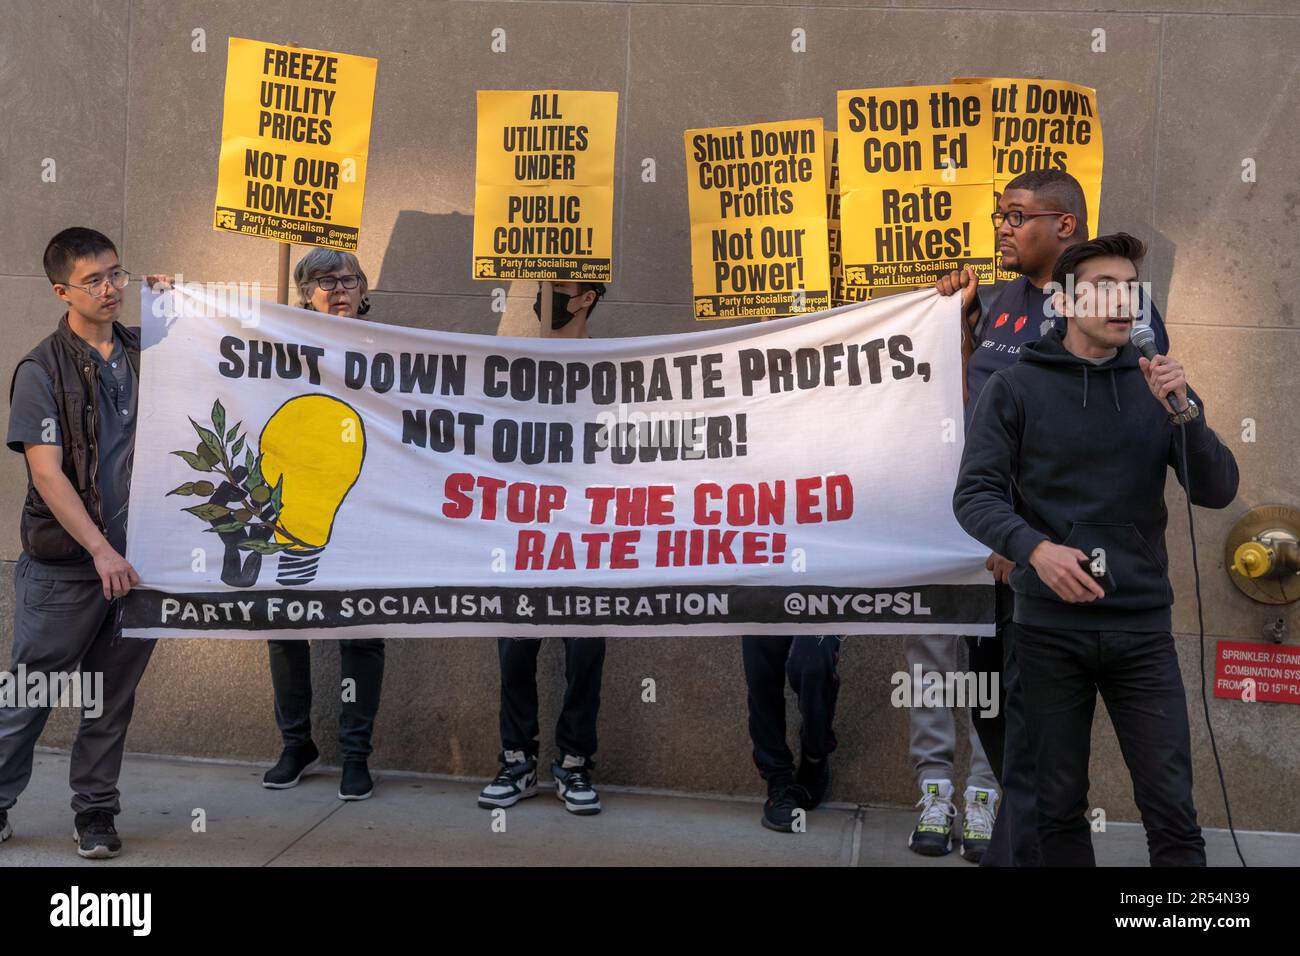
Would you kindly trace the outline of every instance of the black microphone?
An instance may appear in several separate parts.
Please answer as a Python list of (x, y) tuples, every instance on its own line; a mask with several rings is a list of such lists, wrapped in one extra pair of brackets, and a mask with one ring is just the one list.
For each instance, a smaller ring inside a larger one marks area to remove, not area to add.
[[(1155, 342), (1155, 333), (1149, 325), (1134, 323), (1130, 335), (1130, 341), (1148, 361), (1154, 361), (1158, 354)], [(1165, 397), (1176, 414), (1183, 410), (1181, 401), (1176, 393), (1171, 391)]]

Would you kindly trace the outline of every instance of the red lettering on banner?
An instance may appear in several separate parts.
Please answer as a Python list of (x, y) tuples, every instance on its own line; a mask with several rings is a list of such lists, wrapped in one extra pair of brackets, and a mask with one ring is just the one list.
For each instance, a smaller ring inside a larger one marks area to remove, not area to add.
[[(574, 544), (574, 535), (568, 532), (555, 532), (549, 535), (545, 532), (536, 530), (521, 530), (518, 534), (516, 551), (515, 570), (577, 570), (579, 547)], [(615, 570), (635, 569), (640, 566), (635, 554), (641, 531), (629, 530), (613, 532), (589, 532), (576, 535), (581, 544), (583, 566), (592, 571), (602, 567), (602, 557), (608, 544), (608, 567)]]
[(617, 525), (673, 524), (673, 499), (674, 485), (652, 485), (640, 487), (626, 487), (594, 486), (586, 488), (585, 495), (591, 502), (591, 522), (598, 525), (608, 523), (612, 503), (613, 523)]
[(529, 482), (507, 482), (501, 479), (454, 472), (445, 479), (443, 513), (447, 518), (462, 519), (473, 516), (475, 503), (474, 492), (478, 490), (479, 518), (488, 521), (496, 520), (502, 504), (505, 518), (512, 523), (550, 523), (555, 513), (564, 509), (567, 493), (565, 487), (558, 485), (539, 485)]
[[(739, 483), (723, 487), (715, 482), (705, 482), (695, 486), (693, 523), (706, 526), (722, 524), (737, 526), (785, 524), (786, 481), (752, 483)], [(852, 516), (853, 496), (851, 480), (845, 475), (803, 477), (795, 481), (795, 520), (800, 524), (845, 520)], [(822, 501), (823, 489), (827, 499)]]
[(764, 565), (785, 563), (786, 534), (749, 531), (741, 532), (710, 529), (664, 530), (657, 533), (655, 567), (688, 567), (723, 564)]
[[(713, 481), (698, 482), (690, 491), (691, 521), (697, 528), (659, 531), (655, 539), (655, 567), (686, 567), (735, 564), (765, 565), (786, 563), (788, 542), (786, 533), (742, 529), (753, 526), (784, 525), (787, 521), (787, 491), (790, 481), (780, 480), (769, 482), (739, 482), (725, 486)], [(445, 478), (442, 514), (453, 519), (503, 520), (515, 524), (550, 524), (565, 507), (568, 493), (564, 486), (454, 473)], [(514, 567), (519, 571), (620, 570), (640, 567), (637, 550), (641, 537), (640, 531), (552, 531), (530, 529), (517, 532)], [(622, 526), (673, 525), (676, 486), (664, 484), (637, 486), (589, 486), (582, 491), (589, 504), (588, 524)], [(849, 475), (834, 474), (793, 479), (793, 521), (799, 525), (848, 520), (854, 513), (854, 490)]]

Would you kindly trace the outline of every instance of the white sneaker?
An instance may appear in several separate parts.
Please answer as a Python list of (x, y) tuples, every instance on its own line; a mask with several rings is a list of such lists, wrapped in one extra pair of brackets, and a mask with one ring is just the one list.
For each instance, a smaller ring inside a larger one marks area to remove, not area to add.
[(564, 802), (566, 810), (578, 815), (590, 815), (599, 813), (601, 809), (598, 795), (590, 781), (591, 764), (584, 758), (565, 754), (562, 761), (558, 759), (552, 764), (552, 772), (555, 780), (557, 797)]
[(956, 810), (951, 799), (954, 791), (952, 782), (946, 779), (922, 780), (922, 795), (916, 806), (923, 808), (917, 824), (908, 841), (908, 847), (918, 854), (929, 856), (942, 856), (950, 853), (952, 846), (952, 823)]
[(978, 864), (989, 846), (995, 821), (1000, 795), (996, 789), (967, 786), (964, 795), (963, 830), (961, 853), (962, 858)]
[(504, 808), (512, 806), (521, 800), (537, 795), (537, 762), (535, 758), (527, 758), (523, 751), (505, 751), (502, 755), (501, 769), (498, 774), (481, 792), (477, 804), (484, 809)]

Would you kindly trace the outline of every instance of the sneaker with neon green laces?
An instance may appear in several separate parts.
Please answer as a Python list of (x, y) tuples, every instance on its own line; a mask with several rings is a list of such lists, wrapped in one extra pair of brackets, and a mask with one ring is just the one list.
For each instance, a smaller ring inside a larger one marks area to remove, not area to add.
[(908, 846), (916, 853), (927, 856), (945, 856), (952, 850), (952, 824), (957, 811), (952, 803), (953, 785), (949, 779), (922, 780), (922, 795), (917, 804), (922, 810), (918, 823), (909, 838)]

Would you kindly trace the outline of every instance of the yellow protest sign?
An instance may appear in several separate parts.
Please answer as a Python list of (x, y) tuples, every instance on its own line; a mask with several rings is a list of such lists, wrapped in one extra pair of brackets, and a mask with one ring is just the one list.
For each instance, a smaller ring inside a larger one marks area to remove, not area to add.
[(229, 38), (218, 183), (213, 228), (283, 241), (355, 251), (358, 243), (377, 64), (373, 58)]
[(477, 280), (507, 279), (604, 282), (612, 279), (614, 158), (618, 96), (617, 92), (549, 91), (479, 91), (472, 275)]
[(688, 130), (685, 134), (691, 237), (694, 311), (697, 319), (770, 318), (820, 310), (830, 307), (829, 241), (827, 231), (823, 124), (821, 118), (732, 127)]
[[(990, 85), (993, 117), (994, 181), (995, 202), (1009, 181), (1022, 173), (1043, 169), (1055, 169), (1068, 172), (1080, 182), (1086, 200), (1089, 236), (1097, 236), (1103, 164), (1103, 142), (1095, 89), (1057, 80), (1013, 78), (956, 78), (952, 82)], [(1015, 278), (1017, 274), (1001, 270), (999, 257), (996, 279), (1000, 281)]]
[(843, 279), (840, 219), (840, 204), (838, 160), (838, 138), (836, 132), (827, 130), (825, 134), (825, 168), (827, 199), (827, 222), (831, 292), (831, 302), (833, 306), (868, 300), (871, 296), (871, 289), (862, 286), (846, 287)]
[(994, 235), (989, 216), (995, 209), (992, 191), (992, 117), (988, 85), (949, 85), (840, 91), (837, 96), (842, 244), (846, 287), (914, 287), (930, 285), (945, 272), (971, 266), (983, 282), (992, 280)]

